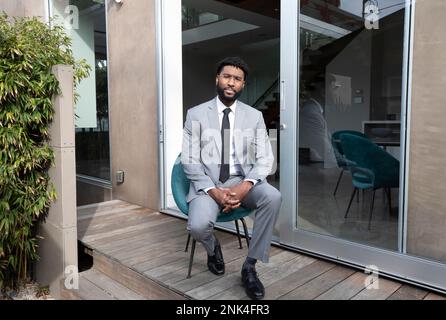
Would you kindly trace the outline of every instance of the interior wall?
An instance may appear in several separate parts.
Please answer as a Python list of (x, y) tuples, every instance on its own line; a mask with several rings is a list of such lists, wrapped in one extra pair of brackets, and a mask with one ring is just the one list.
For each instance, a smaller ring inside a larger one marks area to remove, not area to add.
[[(370, 99), (371, 57), (371, 52), (372, 48), (371, 41), (371, 32), (364, 30), (335, 57), (326, 67), (326, 98), (325, 115), (329, 131), (334, 132), (340, 130), (351, 130), (362, 131), (362, 121), (369, 119)], [(329, 93), (333, 91), (331, 87), (332, 83), (328, 79), (331, 74), (338, 75), (350, 78), (351, 84), (351, 96), (342, 103), (335, 103), (335, 99)], [(353, 99), (353, 94), (357, 90), (362, 90), (363, 103), (354, 103)]]
[(380, 30), (373, 30), (374, 34), (372, 46), (372, 86), (371, 99), (370, 120), (387, 120), (388, 115), (392, 114), (396, 116), (395, 120), (400, 119), (401, 111), (402, 73), (403, 46), (404, 36), (404, 18), (405, 10), (401, 10), (391, 15), (380, 21)]
[(415, 7), (413, 71), (410, 141), (407, 228), (407, 252), (411, 254), (446, 262), (446, 172), (443, 168), (446, 157), (446, 115), (445, 111), (446, 61), (443, 56), (446, 51), (446, 38), (443, 33), (446, 28), (446, 2), (442, 0), (433, 0), (429, 1), (417, 1)]
[[(150, 208), (155, 210), (159, 210), (158, 145), (157, 95), (156, 59), (155, 0), (140, 0), (124, 1), (122, 5), (118, 4), (114, 1), (108, 0), (108, 10), (107, 14), (108, 22), (109, 68), (109, 90), (110, 136), (112, 169), (113, 199), (119, 199)], [(125, 174), (123, 184), (117, 184), (115, 174), (117, 170), (123, 170)]]

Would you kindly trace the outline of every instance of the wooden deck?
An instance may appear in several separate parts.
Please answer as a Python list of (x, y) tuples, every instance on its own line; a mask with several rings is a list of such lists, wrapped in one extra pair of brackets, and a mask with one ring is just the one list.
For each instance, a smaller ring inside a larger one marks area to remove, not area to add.
[[(186, 279), (189, 257), (189, 252), (184, 252), (187, 236), (186, 221), (117, 200), (95, 205), (91, 205), (78, 208), (78, 238), (88, 249), (94, 260), (93, 268), (81, 274), (90, 295), (82, 298), (92, 299), (92, 285), (101, 292), (107, 292), (106, 296), (115, 299), (248, 299), (241, 284), (240, 271), (247, 252), (245, 241), (243, 249), (239, 249), (237, 236), (227, 232), (215, 231), (221, 243), (226, 266), (226, 274), (218, 277), (208, 271), (206, 264), (207, 254), (201, 245), (197, 244), (191, 279)], [(366, 274), (354, 269), (277, 247), (271, 247), (270, 263), (266, 264), (258, 263), (257, 270), (266, 290), (266, 299), (409, 299), (413, 300), (428, 299), (446, 299), (442, 296), (416, 287), (383, 278), (379, 278), (379, 289), (370, 289), (374, 285), (365, 286)], [(107, 282), (108, 277), (113, 283)]]

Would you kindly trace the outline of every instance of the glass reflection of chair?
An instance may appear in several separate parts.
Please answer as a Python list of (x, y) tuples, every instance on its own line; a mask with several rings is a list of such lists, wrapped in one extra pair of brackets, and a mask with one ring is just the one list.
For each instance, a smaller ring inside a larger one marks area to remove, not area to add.
[[(173, 196), (176, 204), (183, 214), (188, 215), (189, 206), (186, 199), (189, 189), (190, 182), (186, 176), (182, 165), (180, 161), (180, 154), (175, 162), (172, 170), (171, 185)], [(217, 222), (227, 222), (234, 221), (236, 228), (239, 244), (239, 248), (242, 249), (242, 245), (238, 221), (239, 220), (241, 221), (243, 227), (248, 248), (249, 246), (249, 238), (248, 229), (244, 218), (254, 212), (253, 210), (240, 207), (228, 213), (220, 213), (217, 218)], [(191, 278), (191, 273), (195, 250), (196, 240), (193, 238), (187, 278)], [(191, 236), (189, 233), (188, 237), (185, 252), (188, 251)]]
[(334, 151), (338, 167), (341, 169), (340, 175), (339, 175), (333, 195), (335, 197), (342, 177), (344, 172), (344, 171), (348, 170), (348, 167), (347, 162), (345, 158), (340, 139), (340, 135), (345, 133), (359, 136), (365, 138), (367, 137), (362, 133), (357, 131), (349, 130), (340, 130), (342, 131), (337, 131), (332, 134), (331, 141)]
[(399, 188), (399, 169), (400, 165), (398, 160), (380, 147), (372, 142), (368, 139), (355, 135), (345, 133), (340, 135), (340, 139), (342, 147), (351, 175), (354, 188), (350, 201), (345, 214), (346, 219), (352, 202), (355, 195), (360, 189), (364, 190), (369, 189), (373, 190), (370, 208), (368, 227), (370, 231), (375, 196), (376, 189), (384, 188), (387, 194), (389, 209), (389, 214), (391, 211), (391, 188)]

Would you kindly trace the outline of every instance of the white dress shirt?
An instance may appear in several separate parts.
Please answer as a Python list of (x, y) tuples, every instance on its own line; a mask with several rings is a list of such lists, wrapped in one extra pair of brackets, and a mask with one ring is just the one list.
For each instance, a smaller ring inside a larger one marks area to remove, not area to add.
[[(231, 108), (231, 112), (228, 115), (230, 126), (230, 154), (229, 152), (230, 157), (229, 161), (230, 167), (230, 175), (242, 175), (241, 165), (236, 162), (238, 162), (236, 156), (235, 149), (234, 134), (233, 136), (234, 128), (236, 111), (237, 105), (237, 101), (234, 102), (230, 107), (226, 107), (220, 100), (217, 95), (216, 99), (220, 128), (221, 129), (222, 122), (224, 115), (223, 111), (227, 108)], [(245, 181), (250, 181), (255, 185), (258, 181), (254, 179), (245, 179)], [(206, 193), (213, 187), (204, 189)]]

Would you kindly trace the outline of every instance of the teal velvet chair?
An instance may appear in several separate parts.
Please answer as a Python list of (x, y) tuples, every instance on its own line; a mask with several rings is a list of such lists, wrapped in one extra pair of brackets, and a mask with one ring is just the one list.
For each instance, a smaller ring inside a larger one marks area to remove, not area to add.
[(357, 131), (349, 130), (340, 130), (342, 131), (337, 131), (332, 134), (331, 138), (331, 142), (334, 149), (335, 154), (338, 167), (341, 169), (340, 175), (339, 175), (333, 195), (335, 197), (342, 177), (344, 173), (344, 171), (348, 170), (348, 166), (344, 154), (340, 139), (340, 135), (345, 133), (359, 136), (365, 138), (367, 137), (362, 133)]
[[(171, 187), (176, 204), (183, 214), (188, 215), (189, 207), (186, 198), (189, 191), (189, 186), (190, 182), (184, 172), (183, 167), (180, 161), (180, 156), (178, 156), (172, 170)], [(242, 244), (238, 221), (241, 221), (244, 229), (247, 245), (249, 248), (249, 236), (248, 231), (244, 217), (245, 217), (255, 212), (253, 210), (240, 207), (228, 213), (220, 212), (217, 218), (217, 222), (227, 222), (234, 221), (235, 223), (240, 249), (242, 249)], [(195, 249), (196, 244), (196, 240), (193, 238), (189, 264), (188, 274), (187, 278), (191, 278), (191, 273)], [(191, 237), (189, 233), (187, 241), (185, 252), (187, 252)]]
[(347, 165), (351, 173), (354, 189), (348, 206), (345, 215), (346, 219), (351, 205), (356, 192), (360, 189), (364, 190), (369, 189), (373, 190), (373, 193), (370, 208), (368, 228), (370, 230), (373, 209), (376, 190), (382, 188), (386, 191), (388, 199), (389, 209), (389, 213), (391, 210), (391, 197), (390, 188), (399, 188), (399, 171), (400, 165), (398, 160), (380, 147), (368, 139), (355, 135), (345, 133), (340, 135), (340, 139), (343, 151), (346, 159)]

